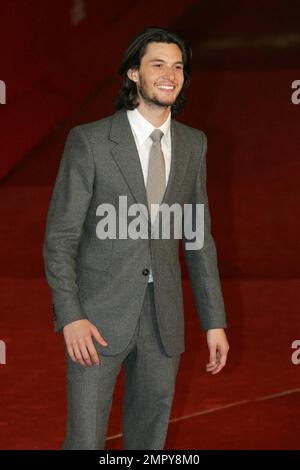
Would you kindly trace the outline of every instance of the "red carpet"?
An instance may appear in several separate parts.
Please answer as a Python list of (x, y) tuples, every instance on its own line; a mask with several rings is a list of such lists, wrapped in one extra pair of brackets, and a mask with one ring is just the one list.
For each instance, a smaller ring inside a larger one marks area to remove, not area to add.
[[(275, 449), (298, 448), (299, 423), (300, 383), (298, 367), (291, 363), (291, 345), (296, 336), (296, 326), (299, 322), (300, 281), (266, 280), (224, 280), (223, 284), (230, 325), (229, 338), (231, 346), (229, 363), (220, 375), (210, 376), (205, 371), (207, 353), (204, 335), (198, 329), (198, 320), (192, 304), (189, 286), (185, 284), (186, 314), (186, 351), (182, 356), (166, 449), (235, 449), (240, 448)], [(0, 367), (2, 391), (1, 395), (2, 411), (0, 422), (1, 448), (12, 449), (58, 449), (64, 436), (65, 414), (65, 369), (62, 339), (53, 333), (48, 304), (49, 296), (44, 280), (36, 278), (11, 279), (2, 277), (1, 288), (3, 312), (1, 319), (1, 335), (7, 344), (7, 364)], [(108, 449), (122, 449), (121, 428), (121, 404), (123, 389), (123, 372), (118, 379), (110, 421), (107, 444)]]

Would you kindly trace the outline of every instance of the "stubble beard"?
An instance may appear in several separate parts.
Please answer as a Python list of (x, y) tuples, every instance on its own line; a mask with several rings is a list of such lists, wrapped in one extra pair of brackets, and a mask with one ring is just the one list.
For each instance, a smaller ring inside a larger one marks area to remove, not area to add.
[(141, 77), (140, 84), (139, 86), (137, 83), (137, 89), (138, 93), (143, 100), (148, 104), (158, 106), (164, 108), (166, 108), (172, 106), (175, 102), (177, 98), (177, 95), (175, 99), (170, 102), (165, 102), (158, 99), (155, 95), (151, 96), (147, 93), (146, 88), (144, 85), (144, 81)]

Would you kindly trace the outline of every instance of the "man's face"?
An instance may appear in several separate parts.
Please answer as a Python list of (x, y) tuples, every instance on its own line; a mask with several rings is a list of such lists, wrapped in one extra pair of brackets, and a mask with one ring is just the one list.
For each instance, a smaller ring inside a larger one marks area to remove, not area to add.
[(165, 43), (153, 42), (148, 44), (145, 54), (142, 58), (139, 70), (133, 70), (128, 71), (129, 78), (135, 81), (139, 95), (146, 103), (156, 105), (162, 107), (167, 107), (175, 103), (176, 99), (182, 88), (184, 81), (182, 52), (179, 47), (173, 43)]

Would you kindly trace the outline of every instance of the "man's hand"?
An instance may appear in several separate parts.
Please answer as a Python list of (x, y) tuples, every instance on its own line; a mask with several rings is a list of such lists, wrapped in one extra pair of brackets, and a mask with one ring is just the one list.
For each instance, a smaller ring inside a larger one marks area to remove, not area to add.
[(213, 329), (207, 330), (207, 342), (210, 355), (209, 360), (210, 361), (206, 366), (206, 371), (212, 373), (213, 375), (219, 373), (226, 363), (229, 346), (226, 335), (225, 330), (222, 328)]
[(93, 366), (91, 358), (96, 366), (100, 364), (100, 359), (93, 343), (92, 336), (97, 340), (100, 345), (107, 346), (108, 344), (101, 335), (96, 327), (87, 319), (83, 319), (81, 320), (75, 321), (68, 324), (63, 328), (63, 332), (67, 349), (70, 357), (75, 362), (77, 362), (84, 366)]

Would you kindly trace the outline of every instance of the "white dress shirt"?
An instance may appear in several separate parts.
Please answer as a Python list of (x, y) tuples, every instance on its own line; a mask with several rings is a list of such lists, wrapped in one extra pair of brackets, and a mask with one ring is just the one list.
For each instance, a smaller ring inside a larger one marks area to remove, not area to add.
[[(135, 108), (134, 110), (127, 110), (127, 115), (133, 134), (137, 148), (144, 178), (145, 187), (146, 189), (148, 170), (150, 150), (153, 142), (150, 135), (156, 128)], [(164, 133), (161, 140), (161, 144), (165, 162), (165, 167), (166, 185), (167, 187), (171, 164), (171, 134), (170, 132), (171, 116), (170, 112), (165, 122), (158, 128)], [(153, 282), (152, 272), (150, 268), (150, 272), (148, 282)]]

